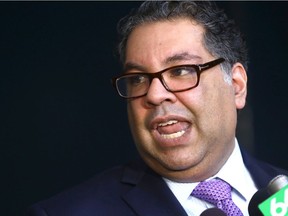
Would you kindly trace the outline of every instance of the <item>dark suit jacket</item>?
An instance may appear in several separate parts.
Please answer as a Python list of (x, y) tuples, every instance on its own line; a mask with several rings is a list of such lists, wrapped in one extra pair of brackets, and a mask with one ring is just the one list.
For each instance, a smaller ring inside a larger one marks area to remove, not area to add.
[[(161, 177), (155, 173), (142, 162), (138, 162), (122, 166), (117, 167), (107, 171), (72, 189), (57, 195), (49, 199), (36, 204), (28, 211), (27, 216), (128, 216), (132, 215), (149, 216), (188, 216), (175, 197)], [(258, 188), (265, 187), (271, 179), (280, 174), (288, 175), (288, 172), (256, 160), (244, 152), (242, 152), (244, 161), (252, 176)]]

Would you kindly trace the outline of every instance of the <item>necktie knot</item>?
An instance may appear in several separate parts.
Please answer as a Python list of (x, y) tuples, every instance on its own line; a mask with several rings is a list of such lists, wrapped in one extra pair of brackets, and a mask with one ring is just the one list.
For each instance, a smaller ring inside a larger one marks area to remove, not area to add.
[(229, 216), (243, 216), (242, 212), (240, 210), (235, 204), (232, 200), (231, 193), (231, 186), (226, 182), (220, 179), (210, 179), (212, 180), (200, 182), (193, 191), (191, 195), (195, 197), (215, 205), (216, 206), (221, 209)]
[(219, 179), (210, 179), (212, 180), (200, 182), (197, 187), (193, 190), (192, 195), (198, 198), (206, 201), (215, 205), (217, 205), (218, 202), (227, 199), (231, 199), (231, 186), (227, 183)]

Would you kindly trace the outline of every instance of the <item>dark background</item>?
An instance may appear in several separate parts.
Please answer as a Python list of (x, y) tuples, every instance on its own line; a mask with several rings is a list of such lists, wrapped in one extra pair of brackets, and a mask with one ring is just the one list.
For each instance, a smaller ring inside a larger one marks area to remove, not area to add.
[[(115, 51), (117, 39), (116, 22), (140, 2), (0, 2), (0, 116), (0, 138), (1, 148), (0, 162), (1, 166), (0, 215), (10, 216), (21, 215), (25, 208), (35, 202), (46, 198), (83, 181), (105, 169), (135, 158), (137, 154), (132, 141), (126, 119), (125, 101), (119, 98), (110, 84), (110, 78), (121, 71)], [(287, 16), (288, 2), (218, 2), (238, 23), (247, 37), (250, 55), (248, 90), (249, 94), (247, 107), (240, 114), (238, 134), (240, 142), (254, 155), (275, 165), (288, 169), (287, 154), (287, 113), (288, 91), (287, 87), (288, 69), (287, 63), (288, 59), (288, 35)]]

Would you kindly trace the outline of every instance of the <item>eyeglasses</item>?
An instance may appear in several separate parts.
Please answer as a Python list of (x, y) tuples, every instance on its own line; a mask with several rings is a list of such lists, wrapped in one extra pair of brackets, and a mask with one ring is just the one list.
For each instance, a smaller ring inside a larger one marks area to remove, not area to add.
[(112, 78), (112, 84), (116, 89), (119, 95), (124, 98), (129, 99), (141, 97), (146, 95), (149, 89), (151, 83), (154, 78), (158, 78), (167, 91), (172, 92), (180, 92), (184, 91), (189, 90), (198, 86), (200, 78), (200, 74), (204, 71), (209, 69), (225, 61), (226, 60), (221, 58), (202, 64), (194, 65), (196, 64), (179, 65), (167, 68), (158, 72), (154, 73), (129, 73), (125, 74)]

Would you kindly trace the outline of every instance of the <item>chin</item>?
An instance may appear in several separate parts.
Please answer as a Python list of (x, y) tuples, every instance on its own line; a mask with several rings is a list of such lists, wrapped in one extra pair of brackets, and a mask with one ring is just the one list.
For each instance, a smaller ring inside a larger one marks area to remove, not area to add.
[(185, 171), (190, 169), (196, 166), (197, 165), (193, 163), (189, 163), (186, 161), (182, 163), (178, 161), (171, 161), (173, 162), (169, 161), (162, 165), (167, 169), (173, 171), (179, 172), (180, 171)]
[(197, 159), (195, 158), (192, 159), (190, 155), (190, 158), (184, 157), (183, 158), (175, 156), (169, 156), (167, 157), (158, 159), (157, 162), (161, 166), (162, 166), (164, 170), (175, 172), (179, 172), (183, 171), (190, 170), (197, 166), (201, 160), (198, 157)]

